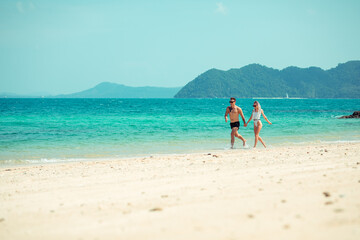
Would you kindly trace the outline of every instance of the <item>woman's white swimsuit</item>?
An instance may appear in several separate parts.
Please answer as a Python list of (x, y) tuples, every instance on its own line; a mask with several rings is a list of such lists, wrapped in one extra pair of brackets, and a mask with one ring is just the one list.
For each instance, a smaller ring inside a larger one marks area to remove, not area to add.
[(252, 114), (252, 117), (255, 125), (257, 128), (258, 124), (257, 126), (259, 119), (260, 121), (261, 114), (261, 110), (257, 112), (254, 110)]

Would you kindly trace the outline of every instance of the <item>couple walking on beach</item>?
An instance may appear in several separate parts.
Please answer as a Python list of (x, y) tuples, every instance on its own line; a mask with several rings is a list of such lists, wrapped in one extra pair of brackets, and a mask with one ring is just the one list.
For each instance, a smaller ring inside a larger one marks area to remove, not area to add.
[(244, 127), (247, 127), (248, 123), (253, 119), (254, 123), (254, 129), (255, 139), (254, 148), (256, 148), (256, 146), (259, 139), (262, 144), (263, 144), (266, 149), (265, 141), (264, 143), (263, 139), (259, 136), (260, 131), (262, 127), (262, 123), (260, 119), (261, 115), (262, 115), (267, 122), (271, 125), (272, 123), (268, 120), (263, 111), (259, 102), (255, 101), (253, 104), (254, 110), (253, 108), (252, 114), (249, 119), (248, 122), (245, 122), (245, 118), (241, 108), (237, 106), (236, 105), (236, 99), (234, 98), (230, 98), (230, 106), (226, 108), (225, 117), (225, 122), (229, 121), (228, 120), (228, 115), (230, 115), (230, 126), (232, 131), (231, 132), (231, 148), (233, 148), (235, 140), (235, 136), (236, 137), (242, 140), (244, 146), (246, 145), (246, 141), (238, 132), (240, 125), (239, 119), (239, 115), (240, 115), (244, 123)]

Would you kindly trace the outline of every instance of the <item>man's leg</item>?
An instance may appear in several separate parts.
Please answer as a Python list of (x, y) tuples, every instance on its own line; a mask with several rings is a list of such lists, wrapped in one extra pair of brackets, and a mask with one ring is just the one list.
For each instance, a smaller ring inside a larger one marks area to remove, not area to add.
[(233, 129), (232, 127), (231, 136), (231, 148), (233, 148), (235, 140), (235, 136), (237, 132), (238, 128), (234, 127)]
[(242, 140), (243, 142), (243, 146), (245, 146), (246, 142), (246, 141), (236, 130), (235, 137), (236, 137)]

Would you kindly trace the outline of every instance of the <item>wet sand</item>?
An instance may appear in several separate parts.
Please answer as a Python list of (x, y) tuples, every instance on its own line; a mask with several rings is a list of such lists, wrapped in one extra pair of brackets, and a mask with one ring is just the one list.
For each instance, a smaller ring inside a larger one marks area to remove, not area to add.
[(255, 150), (232, 150), (180, 155), (161, 155), (143, 158), (104, 161), (5, 167), (0, 168), (0, 239), (167, 239), (229, 239), (337, 239), (360, 239), (360, 143), (337, 143), (264, 149), (260, 146)]

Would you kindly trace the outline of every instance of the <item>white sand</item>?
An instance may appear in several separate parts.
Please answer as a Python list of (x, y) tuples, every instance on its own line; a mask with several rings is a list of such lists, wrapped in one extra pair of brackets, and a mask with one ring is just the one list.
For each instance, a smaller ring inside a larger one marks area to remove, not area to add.
[(0, 168), (0, 239), (162, 239), (166, 240), (181, 239), (252, 239), (334, 239), (339, 240), (360, 239), (360, 143), (345, 143), (343, 144), (326, 144), (311, 146), (282, 147), (269, 149), (245, 150), (232, 150), (199, 154), (178, 155), (108, 161), (88, 162)]

